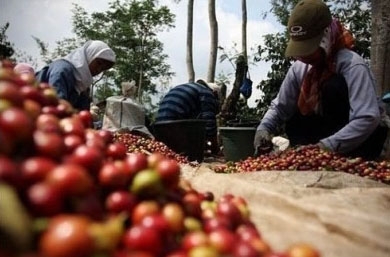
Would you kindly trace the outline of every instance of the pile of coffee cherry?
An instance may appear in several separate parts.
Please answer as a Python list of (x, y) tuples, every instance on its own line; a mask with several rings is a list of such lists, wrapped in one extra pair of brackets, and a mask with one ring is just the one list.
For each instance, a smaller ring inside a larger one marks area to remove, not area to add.
[(385, 160), (381, 161), (367, 161), (360, 157), (350, 158), (322, 149), (315, 145), (308, 145), (289, 149), (283, 152), (263, 154), (257, 157), (250, 157), (244, 160), (236, 162), (228, 162), (222, 165), (218, 165), (214, 167), (214, 171), (218, 173), (233, 173), (259, 171), (270, 171), (274, 170), (279, 171), (283, 171), (287, 170), (292, 171), (340, 171), (365, 177), (390, 184), (390, 162)]
[(146, 154), (155, 153), (159, 153), (170, 159), (174, 160), (181, 164), (190, 164), (194, 165), (194, 163), (191, 163), (186, 156), (177, 153), (171, 149), (164, 143), (148, 137), (146, 136), (130, 132), (122, 133), (124, 132), (118, 132), (114, 134), (114, 141), (123, 143), (127, 148), (127, 153), (142, 153)]

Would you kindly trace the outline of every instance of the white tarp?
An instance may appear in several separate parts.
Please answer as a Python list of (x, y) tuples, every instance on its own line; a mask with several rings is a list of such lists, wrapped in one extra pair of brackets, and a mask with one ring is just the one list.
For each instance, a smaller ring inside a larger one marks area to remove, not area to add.
[(183, 176), (189, 180), (195, 189), (201, 192), (212, 191), (217, 198), (224, 193), (230, 193), (244, 197), (247, 201), (251, 212), (251, 219), (255, 222), (265, 241), (269, 243), (273, 249), (280, 251), (285, 250), (294, 243), (303, 242), (310, 243), (320, 251), (322, 257), (390, 257), (390, 186), (372, 180), (341, 172), (309, 172), (275, 171), (253, 172), (234, 174), (215, 174), (205, 163), (197, 168), (183, 166)]

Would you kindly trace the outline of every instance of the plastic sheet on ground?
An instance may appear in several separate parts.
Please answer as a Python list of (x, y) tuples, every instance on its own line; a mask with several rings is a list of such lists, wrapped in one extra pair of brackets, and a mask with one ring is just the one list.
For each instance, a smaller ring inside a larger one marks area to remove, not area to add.
[(272, 171), (252, 172), (236, 174), (216, 174), (209, 168), (211, 164), (204, 163), (199, 167), (183, 166), (183, 177), (189, 180), (196, 190), (213, 192), (216, 198), (226, 193), (230, 193), (244, 197), (247, 201), (251, 212), (251, 220), (255, 223), (265, 239), (274, 250), (283, 251), (294, 243), (303, 242), (309, 243), (319, 249), (323, 257), (390, 257), (390, 186), (379, 182), (342, 172), (279, 171)]

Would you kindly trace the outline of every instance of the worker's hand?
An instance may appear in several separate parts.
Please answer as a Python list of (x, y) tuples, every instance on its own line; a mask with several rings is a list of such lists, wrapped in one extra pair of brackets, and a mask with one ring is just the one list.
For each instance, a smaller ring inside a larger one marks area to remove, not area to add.
[(255, 136), (254, 141), (254, 145), (255, 151), (254, 156), (257, 156), (271, 151), (273, 147), (272, 138), (272, 136), (268, 131), (264, 130), (257, 130)]
[(332, 149), (330, 149), (324, 144), (322, 142), (318, 142), (316, 145), (321, 149), (324, 150), (329, 151)]

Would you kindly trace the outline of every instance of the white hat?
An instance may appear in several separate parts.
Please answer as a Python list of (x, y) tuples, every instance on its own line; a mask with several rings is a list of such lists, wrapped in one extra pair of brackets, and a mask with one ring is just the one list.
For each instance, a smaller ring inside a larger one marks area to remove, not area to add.
[(217, 83), (207, 82), (207, 85), (214, 91), (219, 91), (220, 89), (220, 85), (219, 87)]
[(201, 84), (210, 88), (214, 93), (218, 95), (219, 98), (221, 94), (221, 85), (220, 87), (217, 83), (209, 82), (205, 82), (205, 80), (201, 79), (199, 79), (195, 82)]

